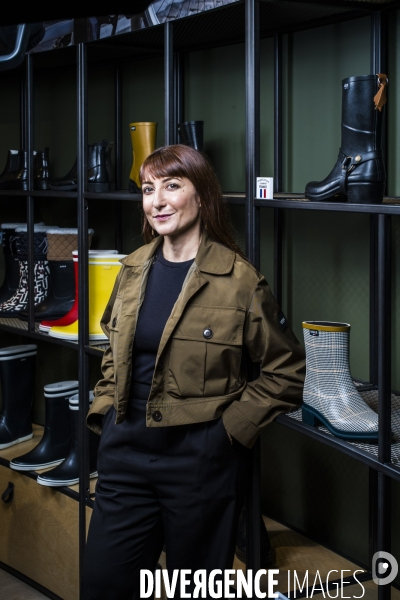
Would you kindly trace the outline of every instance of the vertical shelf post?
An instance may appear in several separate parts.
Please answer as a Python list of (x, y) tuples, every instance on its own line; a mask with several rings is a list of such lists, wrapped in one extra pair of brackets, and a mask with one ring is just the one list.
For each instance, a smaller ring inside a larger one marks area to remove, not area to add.
[(86, 425), (86, 416), (89, 406), (89, 372), (88, 355), (85, 350), (89, 342), (88, 279), (88, 205), (85, 196), (87, 172), (87, 51), (85, 43), (79, 43), (77, 47), (77, 128), (78, 143), (77, 152), (77, 179), (78, 183), (77, 194), (78, 252), (78, 329), (79, 393), (79, 418), (80, 462), (79, 485), (79, 573), (81, 578), (86, 541), (86, 501), (90, 498), (89, 469), (88, 431)]
[[(259, 0), (245, 0), (245, 61), (246, 117), (246, 253), (250, 261), (258, 268), (260, 263), (259, 248), (259, 211), (254, 202), (256, 195), (256, 179), (259, 175), (260, 163), (260, 70), (259, 47)], [(260, 569), (260, 522), (261, 518), (260, 501), (260, 440), (258, 439), (252, 449), (250, 457), (251, 462), (249, 482), (246, 497), (246, 529), (247, 533), (246, 554), (246, 561), (247, 569), (252, 569), (253, 573)], [(257, 376), (254, 369), (253, 377)]]
[(165, 128), (165, 136), (164, 145), (170, 145), (175, 143), (175, 115), (174, 72), (173, 30), (173, 25), (170, 21), (164, 24), (164, 94)]
[[(274, 36), (274, 193), (281, 192), (283, 188), (283, 137), (282, 114), (282, 34), (279, 33)], [(283, 210), (278, 208), (274, 208), (274, 295), (277, 302), (281, 307), (282, 304), (282, 277), (283, 255)]]
[[(26, 56), (26, 62), (25, 85), (24, 118), (23, 122), (25, 126), (23, 133), (24, 142), (23, 147), (27, 153), (27, 185), (30, 192), (33, 188), (33, 89), (33, 72), (32, 55), (28, 53)], [(28, 329), (31, 333), (35, 331), (34, 314), (34, 199), (31, 194), (27, 196), (27, 216), (28, 260)]]
[[(378, 413), (379, 421), (378, 460), (383, 464), (391, 461), (391, 299), (391, 217), (385, 214), (370, 215), (370, 382), (378, 387)], [(370, 469), (371, 492), (370, 497), (370, 560), (376, 551), (390, 552), (391, 544), (391, 479), (382, 473), (372, 474)], [(387, 73), (387, 58), (388, 20), (386, 11), (374, 11), (371, 16), (371, 74)], [(379, 585), (378, 590), (378, 600), (391, 600), (391, 585)], [(385, 145), (387, 141), (387, 122), (385, 118), (382, 144), (385, 158)]]
[[(115, 190), (122, 190), (122, 80), (120, 64), (116, 62), (114, 77), (114, 101), (115, 105), (114, 144), (114, 172)], [(114, 208), (115, 230), (115, 247), (121, 254), (123, 244), (122, 221), (122, 205), (121, 201), (116, 201)]]

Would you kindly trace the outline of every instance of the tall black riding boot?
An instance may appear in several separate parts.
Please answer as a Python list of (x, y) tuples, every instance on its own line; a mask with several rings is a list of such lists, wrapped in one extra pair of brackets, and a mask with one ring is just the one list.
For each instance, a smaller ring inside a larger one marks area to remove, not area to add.
[[(262, 517), (261, 516), (260, 529), (261, 564), (261, 568), (272, 568), (275, 564), (276, 558), (275, 551), (270, 542), (269, 535)], [(239, 519), (238, 533), (237, 535), (236, 548), (235, 552), (238, 559), (245, 563), (246, 563), (246, 507), (243, 506)]]
[(39, 470), (59, 465), (66, 457), (69, 450), (71, 439), (71, 430), (69, 414), (69, 398), (77, 393), (79, 385), (79, 381), (65, 381), (51, 384), (44, 385), (45, 409), (45, 424), (43, 437), (37, 446), (29, 452), (15, 458), (10, 461), (10, 467), (15, 470), (23, 471), (34, 470)]
[(34, 383), (37, 346), (33, 344), (6, 347), (0, 349), (0, 378), (2, 397), (2, 409), (0, 415), (0, 450), (33, 438), (31, 415), (34, 396)]
[[(19, 281), (18, 288), (12, 296), (0, 305), (0, 317), (7, 318), (13, 318), (18, 317), (21, 310), (26, 310), (28, 306), (28, 246), (27, 225), (15, 228), (17, 238), (16, 243), (17, 254), (19, 262)], [(49, 281), (49, 268), (47, 258), (47, 249), (46, 226), (36, 225), (34, 227), (34, 305), (36, 306), (47, 297)]]
[(382, 202), (384, 194), (386, 176), (382, 152), (383, 115), (382, 108), (386, 101), (386, 91), (387, 77), (383, 74), (350, 77), (342, 81), (342, 139), (338, 159), (331, 173), (322, 181), (313, 181), (307, 184), (305, 194), (308, 199), (313, 201), (338, 200), (347, 200), (354, 203), (366, 203), (377, 204)]
[(204, 121), (189, 121), (178, 124), (178, 130), (180, 143), (184, 145), (190, 146), (199, 151), (203, 152), (203, 139)]
[[(47, 255), (49, 270), (49, 283), (47, 297), (39, 304), (35, 307), (34, 316), (35, 321), (50, 320), (55, 320), (59, 319), (65, 315), (71, 310), (75, 300), (75, 280), (72, 251), (78, 249), (78, 230), (74, 228), (47, 228), (46, 235), (48, 244)], [(28, 309), (20, 311), (18, 317), (23, 320), (28, 320)]]
[(16, 236), (15, 229), (26, 224), (22, 223), (3, 223), (0, 227), (0, 234), (1, 244), (3, 248), (3, 252), (5, 269), (5, 274), (3, 282), (0, 288), (0, 304), (10, 299), (18, 289), (20, 277), (19, 260), (16, 248)]
[[(39, 484), (52, 487), (73, 485), (79, 482), (80, 459), (79, 428), (80, 409), (79, 404), (79, 395), (77, 394), (69, 398), (69, 408), (71, 424), (71, 441), (68, 454), (64, 461), (56, 467), (38, 476), (37, 481)], [(97, 455), (100, 436), (91, 431), (88, 431), (89, 441), (89, 466), (91, 478), (97, 477)], [(93, 392), (90, 392), (90, 404), (93, 399)]]

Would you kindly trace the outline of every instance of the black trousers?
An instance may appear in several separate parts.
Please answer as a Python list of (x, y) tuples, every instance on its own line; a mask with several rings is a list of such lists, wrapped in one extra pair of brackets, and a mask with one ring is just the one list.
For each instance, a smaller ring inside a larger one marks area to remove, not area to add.
[[(145, 401), (139, 400), (133, 403), (125, 421), (115, 426), (115, 411), (112, 407), (105, 417), (98, 458), (98, 479), (94, 506), (89, 529), (81, 587), (81, 600), (138, 600), (140, 596), (140, 569), (154, 571), (164, 545), (166, 550), (167, 568), (171, 578), (174, 569), (207, 570), (232, 568), (237, 534), (238, 520), (244, 499), (248, 466), (248, 451), (237, 442), (231, 444), (221, 419), (206, 423), (157, 429), (146, 429), (144, 422)], [(180, 598), (179, 581), (174, 598)]]

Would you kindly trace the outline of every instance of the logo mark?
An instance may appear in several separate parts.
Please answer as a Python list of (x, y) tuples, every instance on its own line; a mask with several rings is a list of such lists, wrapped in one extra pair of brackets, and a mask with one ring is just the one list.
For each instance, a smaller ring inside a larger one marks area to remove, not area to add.
[(375, 584), (380, 585), (386, 585), (392, 583), (395, 579), (398, 573), (399, 568), (398, 563), (394, 556), (387, 552), (383, 551), (379, 551), (374, 554), (372, 560), (372, 577)]

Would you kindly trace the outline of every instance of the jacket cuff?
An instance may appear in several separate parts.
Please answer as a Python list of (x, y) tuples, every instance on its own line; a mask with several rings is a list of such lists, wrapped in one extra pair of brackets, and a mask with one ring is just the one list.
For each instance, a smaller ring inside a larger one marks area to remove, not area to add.
[(106, 413), (113, 404), (113, 399), (107, 396), (100, 396), (94, 400), (90, 409), (87, 415), (86, 420), (87, 427), (97, 434), (101, 436), (103, 418)]
[(238, 401), (235, 401), (229, 405), (222, 415), (223, 423), (228, 433), (245, 447), (250, 448), (253, 446), (260, 432), (258, 428), (245, 418), (236, 406)]

